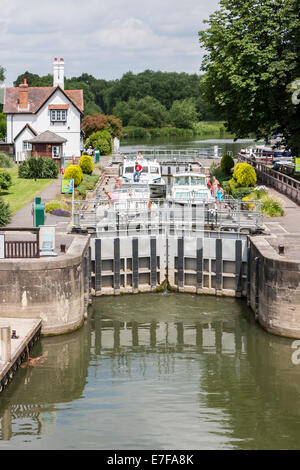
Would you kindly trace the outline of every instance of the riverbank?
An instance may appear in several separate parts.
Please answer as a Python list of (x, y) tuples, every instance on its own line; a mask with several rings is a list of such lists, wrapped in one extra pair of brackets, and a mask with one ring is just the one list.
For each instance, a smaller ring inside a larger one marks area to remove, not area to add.
[(166, 126), (161, 128), (148, 128), (133, 126), (127, 126), (122, 128), (122, 139), (126, 140), (129, 139), (144, 139), (149, 140), (155, 138), (166, 138), (183, 137), (187, 138), (192, 137), (204, 139), (207, 138), (234, 138), (234, 136), (226, 130), (224, 122), (220, 121), (203, 121), (194, 124), (189, 128), (178, 128), (170, 126)]

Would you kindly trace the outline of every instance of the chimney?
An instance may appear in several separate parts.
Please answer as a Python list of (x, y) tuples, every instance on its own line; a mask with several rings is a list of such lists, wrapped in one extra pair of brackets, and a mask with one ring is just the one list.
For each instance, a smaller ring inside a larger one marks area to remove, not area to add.
[(62, 58), (58, 61), (57, 57), (56, 59), (55, 57), (53, 64), (53, 86), (55, 87), (60, 86), (63, 90), (64, 88), (64, 61)]
[(19, 109), (22, 109), (27, 110), (28, 108), (28, 86), (27, 81), (24, 77), (24, 83), (21, 83), (19, 86)]

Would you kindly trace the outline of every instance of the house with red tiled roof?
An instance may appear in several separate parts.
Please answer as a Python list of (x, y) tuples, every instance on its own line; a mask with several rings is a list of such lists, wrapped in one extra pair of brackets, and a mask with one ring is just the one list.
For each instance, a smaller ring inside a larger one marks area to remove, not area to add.
[[(82, 148), (81, 133), (81, 121), (84, 111), (83, 90), (64, 90), (64, 60), (55, 58), (53, 65), (53, 87), (29, 87), (26, 80), (17, 87), (6, 87), (3, 110), (7, 117), (7, 143), (14, 144), (15, 152), (15, 161), (20, 162), (26, 159), (31, 153), (33, 149), (31, 140), (41, 141), (39, 146), (35, 150), (40, 155), (52, 156), (60, 166), (63, 158), (80, 157)], [(51, 142), (45, 142), (45, 136), (51, 136)], [(42, 140), (37, 136), (43, 134)], [(61, 142), (59, 146), (56, 142)]]

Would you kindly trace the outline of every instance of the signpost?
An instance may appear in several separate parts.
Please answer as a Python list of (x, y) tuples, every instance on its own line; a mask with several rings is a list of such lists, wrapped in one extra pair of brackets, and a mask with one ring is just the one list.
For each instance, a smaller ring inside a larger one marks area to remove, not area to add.
[(39, 244), (41, 245), (39, 246), (40, 252), (40, 256), (56, 256), (58, 255), (54, 252), (55, 246), (55, 231), (56, 227), (54, 226), (47, 226), (45, 225), (40, 227)]
[(74, 179), (62, 179), (61, 184), (61, 193), (64, 194), (72, 194), (72, 217), (73, 219), (74, 207)]

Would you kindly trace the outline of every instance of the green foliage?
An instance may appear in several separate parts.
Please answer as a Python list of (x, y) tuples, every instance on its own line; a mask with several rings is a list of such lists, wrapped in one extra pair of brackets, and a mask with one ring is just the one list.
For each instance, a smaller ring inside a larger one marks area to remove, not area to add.
[[(2, 113), (0, 111), (0, 140), (5, 140), (6, 134), (6, 116)], [(0, 97), (1, 99), (1, 89), (0, 91)], [(1, 104), (1, 100), (0, 99), (0, 104)]]
[(253, 194), (253, 188), (245, 187), (241, 187), (233, 190), (231, 194), (236, 199), (242, 199), (248, 196), (249, 196), (249, 200), (253, 200), (256, 199), (256, 197), (252, 197), (254, 198), (252, 199), (251, 195)]
[(0, 153), (0, 168), (13, 168), (15, 165), (11, 157), (10, 157), (4, 153)]
[(206, 50), (201, 69), (205, 73), (201, 82), (202, 98), (212, 105), (215, 112), (220, 112), (227, 124), (227, 129), (237, 137), (247, 137), (251, 134), (264, 139), (275, 133), (283, 135), (287, 146), (296, 154), (300, 152), (300, 107), (293, 104), (291, 98), (294, 91), (291, 85), (300, 75), (300, 34), (299, 0), (266, 0), (262, 1), (252, 0), (221, 0), (219, 10), (210, 15), (206, 28), (199, 32), (200, 45)]
[(160, 127), (167, 123), (168, 119), (168, 114), (166, 108), (156, 99), (150, 96), (147, 96), (138, 100), (135, 98), (129, 98), (128, 102), (123, 101), (119, 101), (113, 110), (113, 114), (122, 120), (124, 126), (149, 127)]
[(80, 184), (83, 179), (83, 173), (79, 165), (71, 165), (67, 167), (64, 174), (64, 178), (67, 179), (73, 179), (74, 181), (74, 186), (76, 187)]
[(80, 157), (79, 164), (79, 165), (81, 169), (84, 174), (92, 174), (94, 167), (92, 159), (92, 157), (88, 155), (83, 155)]
[(84, 178), (80, 185), (77, 188), (77, 190), (80, 196), (84, 199), (86, 196), (86, 192), (89, 190), (93, 190), (95, 187), (99, 179), (99, 175), (90, 175), (84, 174)]
[(59, 209), (64, 210), (68, 210), (70, 209), (69, 204), (66, 203), (62, 201), (57, 200), (53, 200), (45, 204), (45, 210), (47, 213), (51, 213), (54, 210)]
[(256, 182), (257, 179), (255, 170), (250, 164), (244, 163), (238, 163), (235, 167), (233, 174), (233, 178), (237, 183), (238, 187), (243, 187), (254, 186)]
[(48, 157), (40, 157), (36, 158), (31, 156), (30, 158), (21, 163), (18, 168), (18, 175), (20, 178), (31, 179), (53, 179), (57, 178), (58, 174), (58, 167), (52, 159)]
[(85, 146), (87, 148), (91, 145), (94, 149), (98, 148), (100, 152), (100, 155), (109, 155), (112, 153), (113, 143), (111, 135), (108, 131), (104, 130), (102, 130), (94, 133), (90, 135), (90, 137), (86, 139)]
[(212, 166), (210, 172), (211, 176), (215, 176), (218, 181), (219, 181), (222, 186), (223, 184), (223, 183), (228, 181), (230, 178), (230, 176), (226, 175), (222, 170), (220, 166), (220, 165), (216, 166)]
[(262, 206), (262, 213), (270, 217), (276, 217), (281, 216), (285, 213), (282, 206), (282, 202), (279, 200), (270, 196), (265, 196), (261, 198)]
[(234, 166), (234, 161), (231, 155), (224, 153), (221, 159), (220, 166), (222, 171), (225, 175), (229, 175), (231, 172), (231, 170)]
[(198, 113), (197, 115), (195, 100), (190, 98), (183, 100), (179, 101), (179, 100), (174, 101), (170, 110), (170, 121), (175, 127), (180, 128), (193, 128), (193, 126), (198, 120)]
[(0, 191), (9, 189), (9, 188), (12, 184), (12, 178), (10, 174), (4, 171), (0, 171)]
[(11, 212), (8, 204), (6, 204), (0, 197), (0, 225), (1, 227), (6, 226), (9, 222), (11, 218)]

